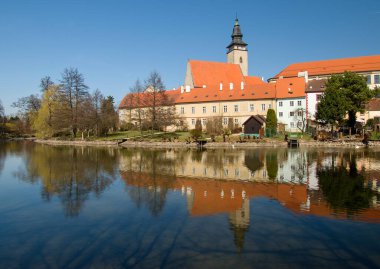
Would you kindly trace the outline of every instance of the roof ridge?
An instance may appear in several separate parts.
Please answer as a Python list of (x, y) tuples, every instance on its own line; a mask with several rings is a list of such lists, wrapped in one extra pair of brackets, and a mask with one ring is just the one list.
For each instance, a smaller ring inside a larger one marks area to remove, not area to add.
[(312, 63), (319, 62), (334, 61), (345, 60), (349, 60), (363, 58), (376, 57), (380, 57), (380, 54), (378, 54), (374, 55), (358, 56), (354, 57), (338, 58), (331, 59), (317, 60), (312, 61), (298, 62), (290, 64), (290, 65), (301, 64)]

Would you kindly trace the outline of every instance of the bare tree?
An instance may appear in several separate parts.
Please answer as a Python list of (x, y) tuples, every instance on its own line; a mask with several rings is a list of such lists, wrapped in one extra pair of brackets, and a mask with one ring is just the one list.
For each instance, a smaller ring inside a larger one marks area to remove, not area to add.
[(206, 130), (209, 135), (213, 136), (220, 135), (223, 133), (223, 129), (222, 118), (221, 116), (215, 116), (210, 118), (209, 118), (206, 123)]
[(137, 79), (134, 86), (130, 88), (130, 93), (131, 91), (130, 97), (131, 99), (129, 100), (130, 108), (130, 122), (132, 123), (133, 120), (137, 121), (139, 130), (141, 134), (142, 133), (143, 111), (143, 87), (139, 79)]
[(24, 97), (19, 98), (17, 101), (12, 103), (12, 107), (14, 107), (18, 109), (19, 114), (23, 115), (27, 114), (31, 112), (37, 112), (39, 109), (41, 105), (41, 100), (39, 96), (37, 95), (31, 94), (31, 95)]
[(0, 125), (1, 123), (0, 128), (0, 134), (3, 134), (5, 131), (5, 123), (6, 119), (5, 116), (5, 111), (1, 101), (0, 99)]
[(100, 128), (101, 126), (101, 121), (100, 123), (101, 117), (101, 108), (102, 102), (104, 99), (104, 97), (98, 88), (92, 95), (92, 108), (93, 106), (92, 114), (91, 118), (92, 118), (94, 128), (96, 137), (97, 136), (99, 136), (101, 132)]
[(148, 120), (150, 124), (152, 131), (160, 129), (161, 126), (159, 124), (162, 119), (164, 106), (167, 104), (167, 96), (164, 89), (165, 87), (163, 82), (159, 73), (154, 70), (145, 81), (145, 89), (146, 87), (145, 94), (147, 95), (146, 102), (146, 107), (148, 115)]
[(294, 119), (296, 123), (297, 128), (302, 132), (302, 135), (306, 130), (306, 126), (307, 122), (306, 115), (306, 110), (303, 108), (299, 108), (294, 111)]
[(26, 133), (30, 132), (34, 120), (41, 106), (41, 100), (39, 96), (37, 95), (33, 95), (33, 94), (28, 96), (19, 98), (17, 101), (12, 104), (12, 107), (14, 107), (18, 109), (18, 113), (20, 121), (19, 122), (19, 126), (18, 128), (20, 133)]
[(42, 92), (44, 92), (48, 90), (50, 86), (53, 86), (54, 84), (54, 82), (52, 81), (50, 76), (46, 76), (42, 78), (40, 82), (40, 88)]
[(84, 119), (79, 112), (81, 111), (81, 106), (88, 97), (88, 86), (84, 82), (84, 78), (82, 74), (75, 68), (66, 68), (62, 74), (62, 78), (61, 82), (62, 84), (63, 102), (67, 102), (69, 110), (68, 112), (69, 116), (69, 127), (74, 137), (76, 136), (78, 129), (79, 125), (80, 125), (79, 121)]
[(2, 102), (0, 99), (0, 116), (3, 117), (4, 117), (5, 112), (4, 109), (3, 104), (2, 106)]

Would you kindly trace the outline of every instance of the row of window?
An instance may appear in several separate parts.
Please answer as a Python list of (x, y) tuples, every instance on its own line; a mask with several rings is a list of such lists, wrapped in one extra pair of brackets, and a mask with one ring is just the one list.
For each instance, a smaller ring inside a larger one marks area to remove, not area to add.
[[(250, 113), (254, 111), (254, 104), (250, 104), (249, 109)], [(226, 113), (228, 112), (228, 107), (229, 106), (225, 105), (223, 107), (223, 112)], [(239, 112), (239, 105), (234, 105), (234, 112)], [(266, 104), (261, 104), (261, 110), (264, 111), (266, 110)], [(217, 112), (217, 108), (216, 106), (212, 106), (212, 112), (215, 113)], [(180, 113), (183, 114), (185, 114), (185, 108), (183, 107), (180, 108)], [(207, 108), (204, 106), (202, 109), (203, 114), (206, 114), (207, 112)], [(195, 107), (191, 107), (191, 113), (194, 114), (195, 114)], [(268, 107), (270, 109), (272, 108), (271, 104), (269, 104)]]
[[(378, 74), (374, 74), (376, 75), (373, 75), (373, 84), (380, 84), (380, 75)], [(367, 78), (367, 84), (372, 84), (372, 76), (370, 75), (368, 75)]]
[[(229, 176), (230, 172), (228, 168), (224, 168), (223, 171), (225, 176)], [(237, 168), (235, 168), (234, 171), (234, 175), (236, 176), (240, 176), (240, 170)], [(266, 170), (262, 170), (261, 173), (264, 178), (267, 177), (267, 172)], [(210, 175), (210, 171), (207, 170), (207, 168), (203, 168), (203, 174), (206, 175), (209, 173)], [(194, 167), (192, 167), (192, 174), (195, 175), (196, 173), (196, 168)], [(255, 171), (250, 171), (250, 175), (251, 177), (255, 176)], [(215, 168), (213, 171), (214, 176), (217, 176), (218, 172)], [(182, 171), (183, 175), (185, 172), (185, 171), (183, 168)]]
[[(207, 122), (207, 119), (203, 118), (204, 119), (201, 119), (202, 126), (203, 125), (205, 126)], [(223, 118), (223, 125), (227, 125), (228, 123), (228, 118)], [(239, 124), (239, 119), (237, 118), (235, 118), (233, 122), (234, 122), (235, 126), (237, 124)], [(191, 124), (194, 125), (196, 124), (196, 119), (192, 118), (194, 119), (191, 119)]]
[[(297, 112), (297, 116), (301, 117), (303, 116), (303, 112), (304, 111), (300, 110), (298, 111)], [(289, 112), (289, 116), (292, 117), (296, 116), (295, 115), (295, 112), (293, 111), (294, 112)], [(283, 112), (279, 112), (279, 117), (283, 117)]]
[[(296, 123), (294, 122), (290, 122), (290, 127), (293, 128), (296, 126)], [(300, 127), (301, 129), (302, 125), (302, 123), (300, 120), (298, 123), (297, 121), (297, 127)]]
[[(302, 101), (300, 100), (297, 101), (297, 106), (302, 106)], [(283, 101), (279, 101), (279, 103), (278, 101), (279, 107), (283, 107)], [(292, 106), (294, 106), (294, 101), (289, 101), (289, 105)]]

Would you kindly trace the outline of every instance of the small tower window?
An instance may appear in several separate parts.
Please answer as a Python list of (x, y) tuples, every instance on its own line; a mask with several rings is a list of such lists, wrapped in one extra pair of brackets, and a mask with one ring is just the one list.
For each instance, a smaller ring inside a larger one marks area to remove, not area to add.
[(239, 60), (241, 64), (242, 62), (243, 64), (243, 60), (241, 56)]

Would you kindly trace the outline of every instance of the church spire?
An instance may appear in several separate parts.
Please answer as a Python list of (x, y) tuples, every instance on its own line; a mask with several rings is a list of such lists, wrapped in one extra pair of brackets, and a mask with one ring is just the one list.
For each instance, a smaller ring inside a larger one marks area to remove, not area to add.
[(244, 76), (248, 76), (248, 53), (247, 46), (248, 46), (243, 40), (243, 35), (240, 28), (239, 22), (237, 16), (236, 17), (231, 37), (232, 39), (231, 43), (227, 46), (227, 61), (228, 63), (239, 64), (242, 72)]
[(237, 17), (236, 17), (233, 30), (231, 37), (232, 39), (231, 43), (227, 46), (227, 49), (230, 51), (237, 47), (239, 47), (239, 49), (243, 49), (245, 50), (247, 45), (243, 40), (243, 35), (240, 28), (239, 22)]

